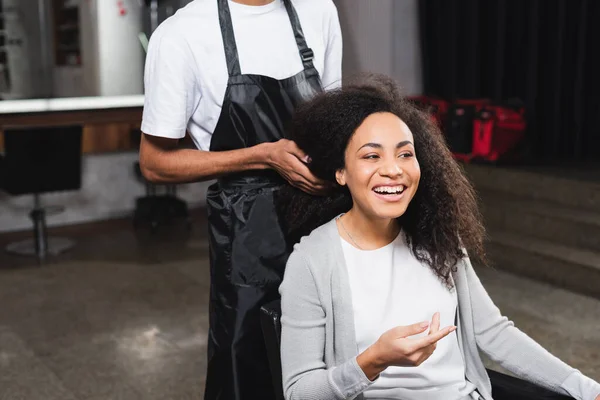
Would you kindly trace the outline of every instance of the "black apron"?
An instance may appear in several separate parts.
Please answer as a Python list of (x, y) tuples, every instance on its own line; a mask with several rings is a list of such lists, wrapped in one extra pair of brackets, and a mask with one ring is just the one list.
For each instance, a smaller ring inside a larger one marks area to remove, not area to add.
[[(205, 399), (236, 400), (240, 399), (259, 400), (275, 398), (259, 317), (260, 306), (279, 297), (278, 292), (289, 252), (275, 208), (274, 195), (285, 182), (278, 174), (270, 170), (237, 174), (220, 179), (209, 188), (207, 199), (209, 227), (211, 280), (210, 299), (210, 326), (208, 346), (208, 366)], [(288, 13), (304, 68), (301, 72), (289, 78), (281, 80), (259, 75), (241, 74), (229, 7), (227, 0), (218, 0), (219, 18), (226, 56), (229, 78), (220, 116), (211, 140), (210, 151), (222, 151), (244, 148), (284, 138), (285, 129), (297, 105), (311, 98), (322, 90), (319, 75), (312, 62), (314, 52), (307, 46), (297, 14), (290, 0), (282, 0)]]

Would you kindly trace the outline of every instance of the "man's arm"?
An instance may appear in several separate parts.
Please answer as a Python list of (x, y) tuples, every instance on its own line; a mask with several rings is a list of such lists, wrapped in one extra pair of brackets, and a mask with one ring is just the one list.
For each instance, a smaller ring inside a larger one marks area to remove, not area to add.
[(147, 179), (154, 182), (175, 183), (208, 180), (230, 173), (248, 170), (269, 168), (268, 157), (268, 146), (257, 146), (256, 148), (217, 153), (188, 149), (177, 148), (178, 141), (185, 136), (188, 123), (194, 111), (198, 107), (202, 97), (201, 86), (198, 81), (198, 68), (186, 42), (171, 21), (166, 21), (155, 32), (151, 38), (145, 67), (145, 100), (142, 127), (143, 134), (141, 139), (139, 156), (141, 171)]
[(262, 144), (251, 148), (221, 152), (212, 152), (177, 148), (177, 141), (184, 137), (189, 120), (201, 101), (202, 96), (197, 63), (193, 56), (185, 39), (177, 29), (174, 20), (168, 20), (155, 31), (150, 41), (145, 69), (145, 101), (142, 128), (143, 133), (140, 148), (140, 165), (142, 172), (147, 179), (157, 182), (185, 182), (209, 180), (228, 174), (250, 170), (274, 169), (292, 185), (309, 193), (320, 193), (324, 188), (323, 182), (312, 175), (306, 164), (306, 156), (292, 141), (284, 140), (274, 143)]
[(291, 141), (285, 139), (272, 143), (264, 143), (248, 148), (228, 151), (216, 152), (177, 148), (178, 140), (142, 134), (140, 148), (140, 167), (145, 178), (153, 182), (170, 183), (176, 183), (211, 180), (228, 174), (250, 170), (274, 169), (293, 186), (310, 193), (319, 193), (325, 189), (324, 183), (312, 175), (305, 163), (306, 155)]
[(143, 134), (140, 146), (140, 167), (145, 178), (153, 182), (162, 183), (176, 183), (211, 180), (224, 175), (249, 170), (260, 170), (269, 168), (267, 157), (268, 146), (260, 145), (244, 149), (222, 152), (213, 152), (190, 149), (181, 149), (176, 147), (178, 140), (159, 137)]

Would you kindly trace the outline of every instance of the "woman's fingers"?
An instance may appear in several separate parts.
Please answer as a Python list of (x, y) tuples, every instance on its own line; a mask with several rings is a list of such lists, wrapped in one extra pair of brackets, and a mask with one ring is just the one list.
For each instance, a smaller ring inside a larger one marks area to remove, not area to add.
[(436, 344), (440, 340), (456, 330), (456, 326), (449, 326), (428, 335), (424, 337), (416, 339), (410, 339), (413, 341), (412, 345), (413, 351), (419, 351), (427, 347)]
[(429, 332), (430, 334), (438, 332), (440, 327), (440, 314), (441, 313), (437, 312), (433, 315), (430, 330)]

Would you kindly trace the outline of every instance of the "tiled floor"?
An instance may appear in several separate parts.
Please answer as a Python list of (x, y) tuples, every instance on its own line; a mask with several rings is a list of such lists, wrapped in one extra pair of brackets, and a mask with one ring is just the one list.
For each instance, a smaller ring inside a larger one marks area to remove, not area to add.
[[(193, 233), (188, 236), (180, 229), (165, 230), (154, 237), (133, 233), (128, 223), (121, 222), (65, 231), (78, 239), (77, 248), (41, 268), (30, 261), (0, 253), (0, 400), (95, 400), (108, 399), (181, 400), (201, 398), (204, 385), (208, 287), (208, 254), (202, 217), (197, 219)], [(600, 301), (576, 295), (486, 268), (478, 272), (498, 306), (524, 330), (558, 356), (595, 379), (600, 379)], [(0, 245), (5, 244), (6, 238), (0, 238)]]

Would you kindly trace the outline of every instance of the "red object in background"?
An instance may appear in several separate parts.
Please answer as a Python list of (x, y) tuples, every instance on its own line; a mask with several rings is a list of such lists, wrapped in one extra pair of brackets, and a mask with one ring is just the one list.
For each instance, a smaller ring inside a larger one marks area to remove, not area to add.
[(474, 119), (478, 112), (484, 107), (490, 104), (489, 99), (459, 99), (449, 104), (447, 117), (445, 124), (444, 134), (448, 145), (455, 158), (464, 162), (468, 162), (472, 159)]
[(491, 162), (495, 162), (512, 150), (521, 142), (524, 140), (526, 127), (525, 112), (523, 107), (514, 108), (499, 106), (486, 106), (479, 111), (476, 116), (473, 123), (473, 143), (472, 158), (476, 159), (480, 159)]
[(409, 96), (408, 100), (413, 102), (415, 104), (420, 108), (427, 112), (431, 115), (433, 120), (439, 128), (443, 130), (444, 124), (445, 123), (448, 110), (448, 102), (442, 99), (434, 97), (422, 96)]
[(525, 113), (524, 107), (520, 106), (511, 107), (494, 104), (488, 99), (460, 99), (450, 102), (439, 98), (426, 96), (409, 96), (407, 99), (415, 104), (420, 108), (429, 113), (444, 135), (447, 143), (455, 158), (464, 162), (470, 162), (477, 160), (491, 162), (496, 162), (513, 149), (524, 139), (526, 126)]
[(119, 15), (121, 16), (125, 16), (127, 13), (127, 11), (125, 7), (124, 2), (123, 0), (119, 0), (118, 2), (117, 0), (117, 5), (119, 9)]
[(482, 99), (459, 99), (454, 102), (454, 104), (456, 104), (464, 106), (472, 106), (476, 108), (478, 110), (485, 106), (491, 104), (491, 100), (484, 98), (480, 98)]

